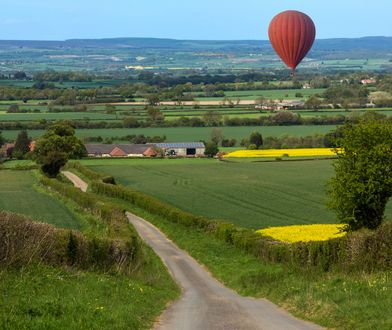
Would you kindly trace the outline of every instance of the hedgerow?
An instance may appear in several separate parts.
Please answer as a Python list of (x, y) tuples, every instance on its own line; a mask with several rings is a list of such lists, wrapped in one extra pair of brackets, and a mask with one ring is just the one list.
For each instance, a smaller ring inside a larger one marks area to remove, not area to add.
[(115, 180), (113, 176), (107, 175), (103, 173), (96, 172), (82, 165), (78, 162), (69, 162), (65, 167), (65, 169), (75, 169), (90, 180), (99, 180), (103, 182), (104, 183), (111, 184), (115, 184)]
[(0, 266), (4, 268), (7, 267), (22, 267), (32, 263), (38, 263), (42, 262), (54, 266), (71, 266), (80, 269), (87, 270), (85, 269), (107, 272), (119, 272), (129, 274), (135, 271), (139, 266), (141, 257), (137, 240), (129, 240), (102, 238), (88, 238), (78, 232), (62, 229), (58, 229), (51, 225), (34, 222), (24, 216), (2, 211), (0, 213), (0, 240), (2, 243), (0, 246)]
[(322, 242), (312, 242), (288, 244), (278, 242), (247, 229), (224, 221), (194, 215), (162, 202), (157, 199), (124, 186), (107, 184), (94, 179), (91, 184), (92, 191), (97, 194), (123, 200), (152, 214), (160, 216), (165, 219), (179, 224), (204, 230), (207, 233), (214, 235), (222, 240), (258, 257), (262, 260), (288, 264), (295, 267), (315, 267), (325, 271), (337, 268), (345, 270), (352, 270), (357, 269), (369, 271), (376, 269), (390, 269), (392, 265), (392, 223), (386, 223), (375, 231), (361, 231), (349, 234), (344, 237)]

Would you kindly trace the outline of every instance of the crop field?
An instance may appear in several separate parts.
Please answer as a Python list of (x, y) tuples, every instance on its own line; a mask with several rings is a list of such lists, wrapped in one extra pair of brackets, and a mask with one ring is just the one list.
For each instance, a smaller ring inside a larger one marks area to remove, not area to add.
[[(76, 130), (76, 134), (81, 138), (86, 137), (99, 136), (104, 137), (123, 136), (135, 134), (143, 134), (147, 136), (161, 136), (165, 135), (167, 138), (167, 142), (187, 142), (204, 140), (209, 141), (213, 127), (174, 127), (172, 128), (146, 128), (124, 129), (80, 129)], [(304, 136), (316, 134), (326, 134), (337, 127), (333, 125), (309, 125), (305, 126), (251, 126), (229, 127), (219, 127), (226, 138), (233, 138), (237, 140), (238, 144), (244, 138), (249, 136), (254, 130), (261, 132), (264, 137), (273, 136), (278, 137), (286, 134), (294, 136)], [(6, 130), (1, 133), (7, 139), (15, 139), (20, 131), (12, 130)], [(29, 130), (28, 133), (31, 137), (36, 138), (42, 135), (45, 132), (41, 130)]]
[[(141, 121), (146, 121), (149, 117), (147, 109), (141, 105), (115, 105), (115, 113), (111, 114), (106, 114), (106, 105), (87, 105), (87, 111), (83, 112), (72, 111), (64, 112), (49, 112), (47, 106), (43, 105), (25, 104), (19, 105), (19, 109), (31, 111), (27, 113), (6, 113), (10, 104), (0, 104), (0, 122), (5, 121), (39, 121), (43, 119), (51, 121), (68, 119), (73, 120), (110, 121), (121, 121), (126, 117), (131, 116)], [(184, 106), (170, 105), (163, 105), (158, 108), (163, 114), (167, 122), (182, 117), (196, 117), (201, 118), (209, 111), (213, 111), (223, 116), (231, 118), (256, 118), (270, 116), (274, 114), (268, 111), (261, 111), (252, 105), (238, 105), (231, 107), (219, 105), (213, 106), (201, 106), (196, 109), (191, 105)], [(317, 111), (311, 110), (294, 110), (290, 112), (301, 114), (302, 117), (328, 117), (340, 115), (347, 116), (360, 115), (370, 111), (375, 111), (388, 116), (392, 116), (392, 109), (387, 108), (381, 109), (353, 109), (348, 111), (336, 109), (321, 109)], [(68, 110), (71, 107), (56, 107), (56, 110), (60, 111), (64, 108)]]
[[(277, 89), (275, 90), (265, 90), (233, 91), (229, 91), (225, 92), (225, 95), (230, 98), (239, 98), (245, 100), (249, 100), (256, 99), (259, 97), (264, 97), (264, 98), (277, 100), (282, 99), (300, 99), (307, 98), (313, 95), (317, 94), (321, 94), (326, 90), (324, 89)], [(300, 97), (296, 97), (297, 92), (304, 95)]]
[(75, 112), (53, 113), (16, 113), (18, 114), (10, 113), (0, 112), (0, 121), (39, 121), (43, 119), (51, 121), (60, 120), (81, 120), (85, 119), (94, 120), (103, 120), (103, 121), (116, 119), (116, 116), (102, 113), (86, 112)]
[(329, 148), (302, 148), (300, 149), (279, 149), (257, 150), (238, 150), (230, 153), (224, 156), (224, 158), (262, 158), (285, 157), (335, 157), (336, 153), (333, 149)]
[[(229, 163), (206, 159), (164, 160), (110, 160), (85, 160), (84, 164), (90, 166), (94, 169), (114, 175), (118, 182), (151, 195), (175, 206), (198, 215), (229, 220), (240, 225), (255, 229), (260, 229), (272, 226), (281, 226), (301, 224), (336, 223), (335, 215), (325, 207), (326, 197), (325, 188), (328, 180), (333, 174), (333, 169), (330, 161), (276, 162), (259, 162)], [(392, 205), (388, 206), (388, 217), (392, 218)]]
[(12, 212), (26, 215), (35, 220), (52, 224), (63, 228), (80, 229), (79, 223), (75, 216), (60, 202), (48, 195), (37, 191), (32, 186), (37, 183), (33, 173), (29, 171), (20, 171), (0, 170), (0, 209)]

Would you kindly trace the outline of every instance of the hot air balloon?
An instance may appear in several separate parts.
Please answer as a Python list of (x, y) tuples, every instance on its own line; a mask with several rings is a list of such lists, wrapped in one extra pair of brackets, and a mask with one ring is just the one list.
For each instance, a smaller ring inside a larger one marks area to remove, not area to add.
[(314, 42), (316, 34), (316, 30), (315, 25), (310, 17), (302, 12), (289, 10), (281, 13), (274, 17), (269, 26), (269, 38), (274, 49), (287, 66), (294, 71), (310, 50)]

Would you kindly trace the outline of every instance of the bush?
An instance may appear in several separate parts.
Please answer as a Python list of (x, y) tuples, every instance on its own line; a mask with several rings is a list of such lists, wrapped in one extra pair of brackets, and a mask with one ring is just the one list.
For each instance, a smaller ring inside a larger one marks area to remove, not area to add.
[(0, 239), (2, 243), (0, 246), (0, 267), (22, 267), (32, 263), (38, 263), (43, 262), (50, 265), (57, 266), (72, 266), (83, 270), (88, 269), (96, 270), (104, 272), (119, 272), (129, 274), (135, 271), (140, 262), (141, 254), (137, 253), (139, 248), (135, 243), (123, 240), (114, 240), (103, 238), (96, 238), (88, 239), (80, 233), (63, 229), (58, 229), (51, 225), (34, 222), (23, 216), (1, 211), (0, 214)]
[(385, 207), (392, 194), (392, 123), (372, 119), (368, 121), (363, 121), (357, 125), (346, 124), (342, 130), (342, 137), (338, 142), (338, 146), (344, 150), (338, 154), (338, 160), (334, 165), (336, 174), (330, 183), (329, 195), (330, 199), (330, 207), (335, 210), (340, 221), (348, 224), (351, 230), (356, 230), (362, 228), (374, 229), (381, 225), (384, 218)]

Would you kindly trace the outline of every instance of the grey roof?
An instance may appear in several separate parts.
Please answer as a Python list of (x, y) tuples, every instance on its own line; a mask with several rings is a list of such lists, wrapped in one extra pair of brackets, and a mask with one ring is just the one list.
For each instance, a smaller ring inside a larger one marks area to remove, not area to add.
[(148, 148), (153, 147), (154, 147), (154, 145), (148, 144), (118, 144), (116, 146), (128, 154), (143, 154)]
[(116, 146), (117, 145), (111, 144), (85, 144), (86, 149), (88, 154), (110, 154), (110, 153)]
[(148, 148), (153, 147), (155, 146), (151, 144), (86, 144), (85, 146), (88, 154), (110, 154), (116, 147), (122, 150), (127, 154), (143, 154)]
[(199, 148), (205, 148), (205, 147), (204, 143), (200, 142), (188, 142), (186, 143), (159, 143), (155, 145), (158, 147), (164, 149), (171, 149), (184, 148), (188, 149)]

